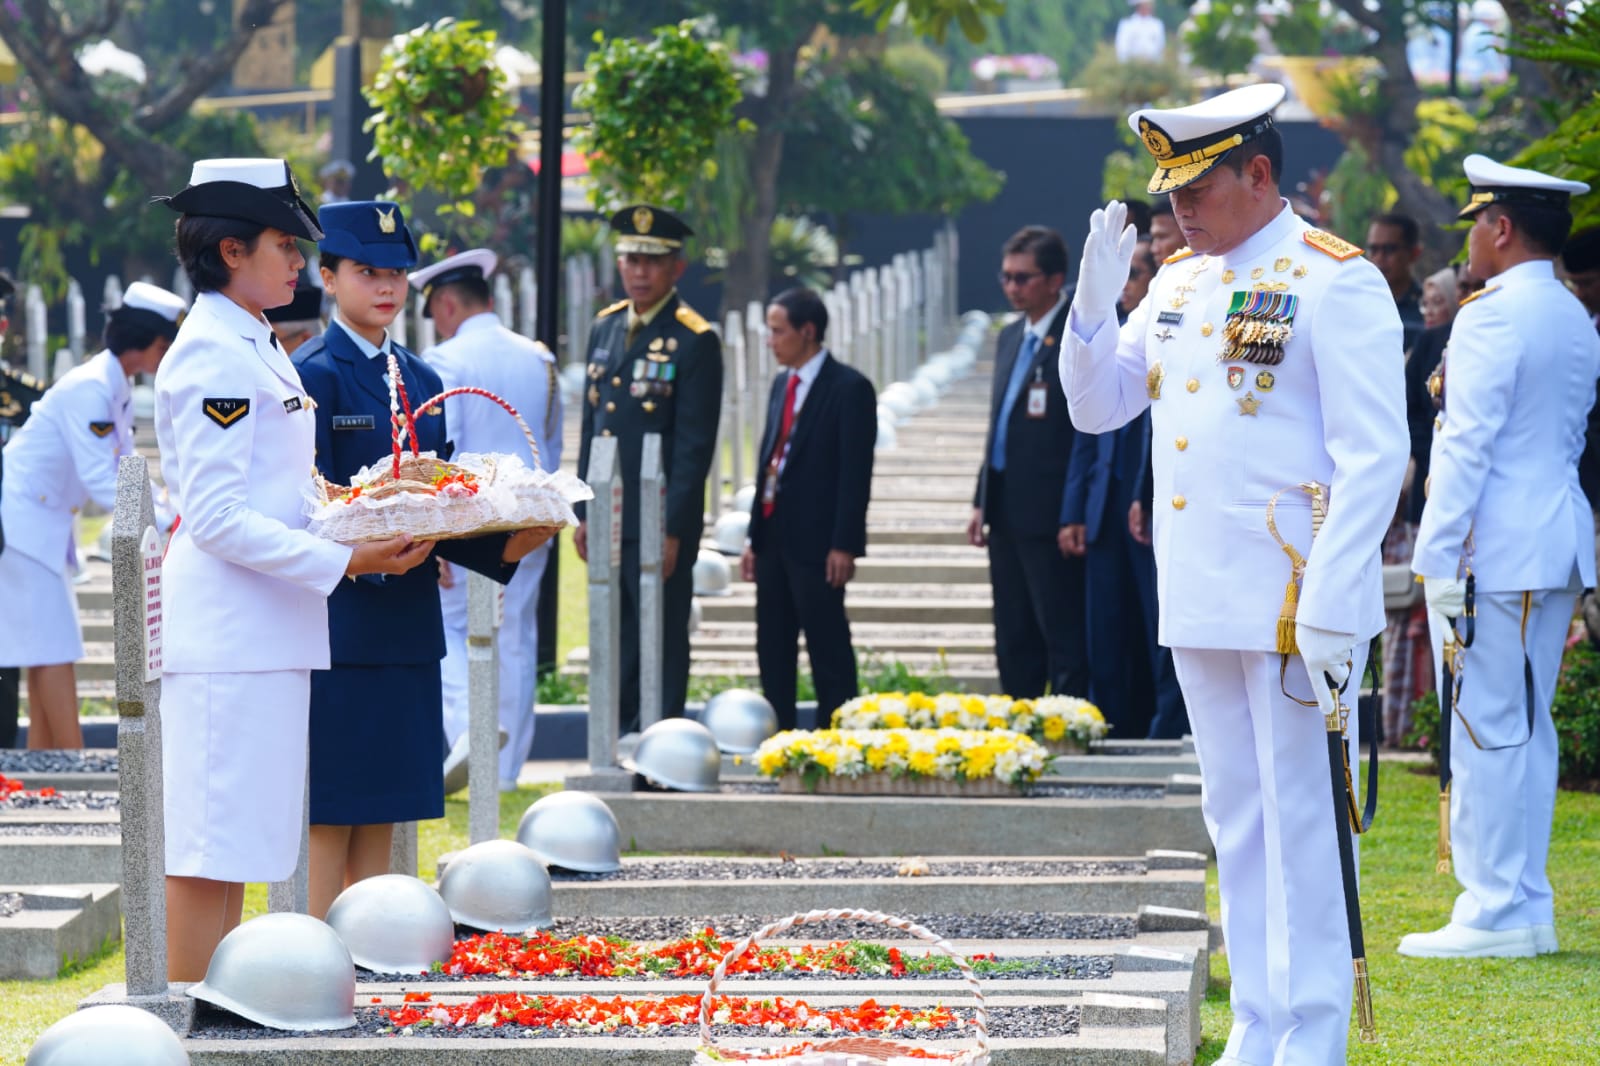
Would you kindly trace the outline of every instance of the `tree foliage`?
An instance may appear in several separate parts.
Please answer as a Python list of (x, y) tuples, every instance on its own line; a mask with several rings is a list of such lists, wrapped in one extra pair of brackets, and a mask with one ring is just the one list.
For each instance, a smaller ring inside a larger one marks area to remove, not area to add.
[(697, 178), (714, 178), (717, 170), (716, 148), (719, 135), (727, 127), (748, 128), (748, 122), (735, 122), (734, 110), (741, 97), (739, 80), (725, 45), (706, 36), (709, 24), (687, 20), (658, 29), (652, 39), (611, 38), (596, 33), (597, 48), (585, 62), (589, 78), (575, 94), (574, 104), (591, 112), (591, 124), (578, 134), (577, 146), (589, 153), (590, 172), (595, 181), (594, 202), (599, 209), (619, 202), (644, 201), (680, 210)]

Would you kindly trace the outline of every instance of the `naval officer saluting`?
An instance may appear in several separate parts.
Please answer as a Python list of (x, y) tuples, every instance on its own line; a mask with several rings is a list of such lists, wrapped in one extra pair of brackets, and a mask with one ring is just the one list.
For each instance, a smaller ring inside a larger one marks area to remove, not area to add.
[(278, 159), (220, 159), (195, 162), (188, 187), (161, 202), (179, 213), (176, 252), (198, 295), (156, 377), (156, 425), (165, 482), (182, 517), (164, 563), (163, 751), (169, 980), (200, 981), (217, 944), (241, 919), (243, 883), (284, 880), (295, 870), (304, 819), (311, 670), (330, 666), (327, 596), (344, 577), (368, 573), (400, 574), (425, 561), (433, 543), (398, 537), (348, 548), (306, 532), (305, 502), (314, 470), (315, 415), (301, 379), (277, 342), (262, 311), (291, 302), (304, 260), (298, 241), (322, 238), (314, 211), (302, 201), (287, 163)]
[[(181, 297), (148, 283), (134, 282), (126, 289), (120, 305), (107, 311), (102, 352), (68, 372), (32, 406), (30, 417), (3, 448), (7, 476), (0, 488), (0, 522), (8, 535), (0, 557), (0, 590), (28, 622), (0, 627), (0, 663), (27, 668), (30, 713), (29, 748), (81, 748), (74, 665), (84, 654), (71, 579), (77, 568), (73, 523), (80, 508), (90, 500), (109, 513), (115, 506), (118, 459), (135, 451), (131, 380), (137, 374), (154, 372), (176, 335), (186, 307)], [(158, 524), (165, 531), (175, 518), (164, 491), (152, 487)]]
[(1467, 609), (1467, 573), (1475, 582), (1475, 631), (1465, 651), (1449, 744), (1451, 845), (1454, 870), (1461, 886), (1449, 923), (1436, 931), (1406, 935), (1398, 948), (1402, 955), (1426, 957), (1526, 956), (1557, 951), (1552, 889), (1546, 869), (1557, 781), (1557, 740), (1550, 709), (1577, 593), (1595, 584), (1592, 513), (1579, 481), (1578, 467), (1600, 367), (1600, 338), (1579, 300), (1554, 275), (1552, 261), (1561, 251), (1572, 222), (1568, 201), (1589, 186), (1471, 155), (1463, 162), (1472, 194), (1460, 216), (1473, 219), (1468, 235), (1468, 271), (1486, 284), (1459, 309), (1442, 366), (1442, 410), (1433, 439), (1428, 494), (1413, 554), (1413, 569), (1423, 580), (1435, 650), (1455, 637), (1454, 620)]
[[(1119, 331), (1114, 307), (1129, 271), (1135, 236), (1120, 202), (1093, 213), (1060, 369), (1074, 420), (1082, 432), (1108, 432), (1150, 408), (1153, 437), (1154, 518), (1161, 643), (1170, 647), (1190, 715), (1204, 784), (1203, 811), (1216, 850), (1235, 1019), (1221, 1063), (1257, 1066), (1333, 1066), (1344, 1063), (1354, 982), (1330, 789), (1324, 715), (1305, 706), (1325, 672), (1338, 681), (1361, 669), (1365, 642), (1383, 628), (1379, 549), (1402, 479), (1408, 447), (1403, 409), (1401, 326), (1385, 281), (1359, 249), (1298, 219), (1280, 194), (1282, 142), (1270, 115), (1285, 93), (1279, 85), (1255, 85), (1182, 109), (1136, 111), (1129, 122), (1157, 164), (1148, 191), (1168, 194), (1189, 247), (1169, 256), (1143, 300)], [(1285, 587), (1292, 568), (1268, 528), (1268, 502), (1277, 496), (1275, 529), (1306, 558), (1295, 617)], [(1311, 499), (1298, 488), (1309, 481), (1328, 486), (1326, 516), (1313, 547)]]

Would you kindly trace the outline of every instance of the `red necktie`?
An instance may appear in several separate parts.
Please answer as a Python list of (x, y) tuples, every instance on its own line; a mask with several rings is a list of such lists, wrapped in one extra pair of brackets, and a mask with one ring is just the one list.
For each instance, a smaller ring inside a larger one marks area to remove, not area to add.
[(786, 384), (784, 408), (779, 431), (769, 462), (768, 479), (772, 490), (763, 501), (763, 517), (772, 517), (775, 506), (776, 481), (780, 465), (791, 431), (795, 417), (798, 386), (800, 380), (797, 373), (791, 371)]

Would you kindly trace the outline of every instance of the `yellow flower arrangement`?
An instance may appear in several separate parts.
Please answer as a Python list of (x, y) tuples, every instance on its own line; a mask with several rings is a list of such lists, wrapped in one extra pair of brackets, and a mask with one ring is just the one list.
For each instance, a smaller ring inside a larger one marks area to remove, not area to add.
[(837, 730), (932, 729), (1017, 732), (1054, 745), (1070, 741), (1084, 746), (1107, 735), (1109, 728), (1098, 708), (1084, 699), (1062, 696), (1048, 696), (1035, 699), (1013, 700), (1009, 697), (950, 693), (935, 694), (889, 692), (866, 695), (849, 701), (835, 711), (830, 724)]
[(949, 780), (979, 780), (993, 778), (1012, 785), (1025, 785), (1047, 772), (1053, 757), (1033, 739), (1008, 730), (898, 729), (847, 730), (831, 729), (812, 732), (787, 730), (765, 741), (755, 754), (755, 762), (762, 774), (771, 778), (796, 773), (809, 782), (828, 776), (857, 777), (864, 773), (884, 772), (893, 777), (911, 776)]

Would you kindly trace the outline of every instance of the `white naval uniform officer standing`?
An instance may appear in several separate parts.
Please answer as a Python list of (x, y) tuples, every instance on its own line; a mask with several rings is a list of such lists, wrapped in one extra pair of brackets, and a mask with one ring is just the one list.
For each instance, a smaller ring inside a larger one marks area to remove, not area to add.
[(1595, 583), (1592, 512), (1579, 483), (1578, 465), (1600, 369), (1600, 338), (1579, 300), (1554, 275), (1552, 263), (1572, 226), (1568, 200), (1590, 187), (1472, 155), (1463, 164), (1473, 192), (1461, 216), (1470, 218), (1468, 270), (1486, 283), (1459, 311), (1442, 366), (1443, 408), (1433, 439), (1429, 490), (1414, 551), (1413, 570), (1423, 578), (1436, 654), (1464, 605), (1466, 569), (1475, 575), (1475, 640), (1465, 654), (1451, 737), (1451, 836), (1453, 867), (1462, 889), (1444, 928), (1403, 937), (1400, 954), (1421, 957), (1524, 956), (1557, 951), (1552, 889), (1546, 871), (1557, 781), (1557, 740), (1550, 709), (1577, 594)]
[[(115, 507), (118, 459), (135, 451), (131, 377), (154, 372), (176, 335), (186, 304), (178, 295), (140, 281), (127, 287), (120, 305), (107, 311), (103, 350), (62, 377), (34, 405), (29, 419), (4, 448), (7, 476), (0, 488), (0, 523), (8, 534), (0, 559), (0, 593), (19, 608), (27, 623), (0, 627), (0, 663), (27, 668), (30, 703), (30, 748), (74, 748), (82, 746), (73, 666), (84, 654), (71, 579), (77, 568), (74, 529), (77, 513), (90, 500), (108, 513)], [(165, 531), (175, 517), (163, 491), (152, 487), (158, 524)]]
[[(1135, 111), (1129, 121), (1157, 162), (1150, 192), (1168, 192), (1189, 247), (1171, 256), (1119, 332), (1114, 305), (1127, 275), (1135, 238), (1120, 202), (1094, 212), (1060, 368), (1073, 419), (1081, 432), (1111, 431), (1151, 407), (1155, 524), (1161, 643), (1170, 647), (1190, 714), (1204, 786), (1203, 812), (1217, 851), (1223, 927), (1230, 959), (1234, 1022), (1221, 1063), (1257, 1066), (1330, 1066), (1345, 1063), (1353, 980), (1322, 712), (1302, 706), (1323, 674), (1360, 676), (1366, 642), (1384, 627), (1379, 553), (1407, 460), (1400, 322), (1382, 275), (1354, 247), (1297, 219), (1278, 192), (1282, 146), (1270, 115), (1285, 90), (1258, 84), (1183, 109)], [(1276, 650), (1291, 565), (1267, 528), (1267, 503), (1281, 490), (1275, 521), (1282, 536), (1307, 558), (1294, 629), (1299, 654), (1286, 661)], [(1327, 517), (1313, 546), (1310, 500), (1297, 486), (1313, 481), (1329, 487)]]
[[(411, 274), (411, 283), (423, 294), (423, 315), (433, 318), (441, 341), (422, 355), (449, 389), (461, 386), (481, 387), (503, 398), (522, 415), (534, 435), (539, 454), (535, 456), (521, 430), (503, 409), (482, 397), (464, 396), (446, 400), (447, 420), (456, 452), (516, 455), (530, 468), (556, 471), (560, 466), (562, 410), (554, 356), (545, 346), (504, 327), (494, 310), (488, 281), (498, 263), (493, 251), (473, 248)], [(499, 785), (503, 791), (513, 790), (534, 738), (538, 651), (537, 598), (553, 544), (547, 543), (525, 557), (503, 592), (501, 623), (498, 631), (499, 695), (498, 721), (508, 738), (499, 756)], [(467, 687), (467, 574), (441, 562), (441, 591), (447, 651), (442, 667), (445, 733), (458, 760), (469, 730)]]
[(202, 978), (215, 945), (240, 920), (243, 882), (285, 880), (295, 867), (304, 822), (310, 671), (330, 665), (326, 597), (343, 576), (374, 572), (400, 573), (423, 561), (432, 544), (399, 537), (351, 549), (307, 533), (304, 509), (313, 469), (314, 419), (304, 387), (261, 313), (290, 301), (304, 260), (297, 241), (322, 235), (282, 159), (226, 159), (195, 162), (189, 186), (163, 202), (182, 214), (177, 227), (177, 254), (198, 295), (156, 377), (156, 423), (165, 480), (181, 516), (162, 570), (166, 629), (162, 709), (169, 978), (186, 982)]

